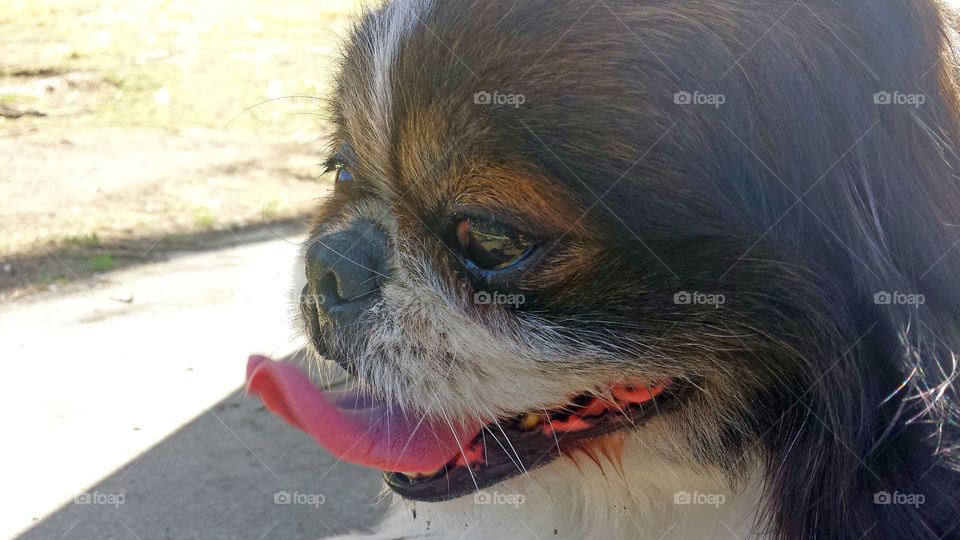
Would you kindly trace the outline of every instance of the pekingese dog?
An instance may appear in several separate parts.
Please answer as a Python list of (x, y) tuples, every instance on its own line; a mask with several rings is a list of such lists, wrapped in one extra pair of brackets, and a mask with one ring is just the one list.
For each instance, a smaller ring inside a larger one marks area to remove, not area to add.
[(299, 300), (302, 324), (319, 357), (337, 362), (355, 377), (356, 389), (322, 392), (295, 367), (252, 356), (248, 385), (268, 406), (342, 459), (380, 469), (397, 502), (383, 524), (364, 538), (923, 539), (960, 538), (960, 417), (956, 379), (960, 329), (960, 114), (952, 16), (933, 0), (396, 0), (366, 13), (347, 37), (332, 99), (333, 137), (327, 166), (336, 173), (335, 192), (319, 211), (304, 249), (305, 281)]

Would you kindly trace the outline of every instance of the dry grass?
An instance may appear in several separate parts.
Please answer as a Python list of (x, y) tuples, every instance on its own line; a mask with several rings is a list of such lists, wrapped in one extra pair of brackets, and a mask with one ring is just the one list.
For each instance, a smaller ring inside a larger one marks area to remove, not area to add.
[[(0, 12), (0, 148), (0, 198), (6, 205), (0, 216), (0, 290), (32, 284), (53, 283), (120, 267), (163, 237), (176, 236), (178, 250), (189, 246), (191, 239), (262, 223), (297, 221), (307, 215), (330, 186), (320, 167), (326, 129), (321, 98), (328, 95), (336, 44), (360, 6), (354, 1), (211, 0), (199, 3), (182, 0), (94, 1), (66, 0), (10, 0)], [(97, 238), (96, 246), (75, 240), (79, 238)]]

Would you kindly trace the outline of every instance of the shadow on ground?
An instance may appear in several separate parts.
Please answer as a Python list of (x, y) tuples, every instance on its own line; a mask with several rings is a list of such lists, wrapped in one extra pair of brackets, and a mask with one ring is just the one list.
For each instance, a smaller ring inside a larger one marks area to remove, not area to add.
[(245, 396), (241, 388), (144, 453), (31, 527), (19, 539), (106, 539), (313, 539), (372, 527), (387, 506), (378, 500), (380, 474), (373, 470), (341, 462), (318, 446), (311, 437), (294, 429), (264, 408), (258, 399)]
[(106, 239), (93, 236), (71, 238), (18, 253), (0, 255), (0, 301), (11, 300), (45, 288), (56, 287), (111, 271), (124, 269), (140, 263), (164, 260), (174, 253), (208, 251), (277, 238), (290, 238), (302, 233), (311, 217), (308, 213), (296, 217), (234, 226), (219, 230), (206, 230)]

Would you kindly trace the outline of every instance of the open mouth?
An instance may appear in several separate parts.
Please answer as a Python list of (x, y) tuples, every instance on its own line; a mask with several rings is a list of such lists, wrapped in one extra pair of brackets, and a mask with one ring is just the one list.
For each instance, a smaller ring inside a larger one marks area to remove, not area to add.
[(649, 385), (632, 382), (615, 383), (602, 396), (583, 394), (572, 397), (568, 405), (560, 409), (535, 411), (485, 424), (477, 421), (463, 423), (444, 418), (433, 419), (401, 410), (397, 405), (379, 402), (354, 390), (319, 391), (298, 368), (260, 356), (250, 356), (247, 368), (248, 391), (261, 397), (267, 407), (296, 427), (310, 434), (330, 452), (344, 460), (380, 469), (392, 489), (408, 499), (434, 501), (456, 498), (497, 483), (583, 449), (600, 437), (626, 428), (638, 426), (675, 403), (676, 389), (667, 381)]

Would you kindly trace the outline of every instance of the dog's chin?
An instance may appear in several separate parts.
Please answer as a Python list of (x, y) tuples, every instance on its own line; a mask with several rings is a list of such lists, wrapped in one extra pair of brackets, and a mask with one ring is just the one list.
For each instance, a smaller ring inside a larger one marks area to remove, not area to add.
[(654, 417), (668, 413), (682, 402), (684, 387), (671, 381), (665, 381), (653, 385), (621, 384), (614, 386), (605, 397), (589, 394), (580, 394), (573, 397), (568, 405), (560, 408), (533, 411), (488, 423), (443, 466), (434, 471), (413, 473), (382, 471), (386, 485), (405, 499), (433, 502), (454, 499), (496, 484), (545, 465), (561, 457), (583, 453), (593, 457), (594, 450), (605, 447), (605, 440), (622, 433), (640, 429)]

